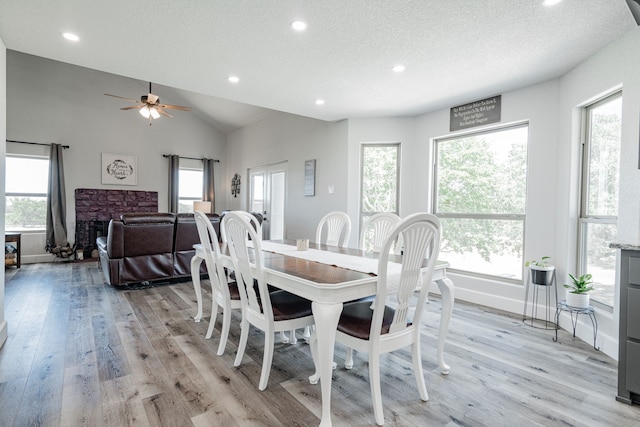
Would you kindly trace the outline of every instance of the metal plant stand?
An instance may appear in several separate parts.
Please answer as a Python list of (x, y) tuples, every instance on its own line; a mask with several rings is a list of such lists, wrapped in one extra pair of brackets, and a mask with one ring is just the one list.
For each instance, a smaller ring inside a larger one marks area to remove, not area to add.
[(558, 338), (559, 320), (560, 313), (563, 311), (569, 312), (571, 316), (572, 327), (573, 331), (573, 337), (575, 337), (577, 322), (579, 315), (582, 314), (588, 315), (593, 325), (594, 337), (594, 341), (593, 346), (595, 350), (599, 351), (599, 347), (596, 347), (596, 342), (598, 326), (597, 321), (593, 307), (590, 305), (586, 308), (580, 308), (567, 305), (565, 300), (563, 300), (558, 302), (555, 317), (555, 322), (556, 328), (554, 342), (557, 342)]
[[(552, 308), (556, 306), (557, 298), (556, 273), (555, 268), (551, 273), (551, 279), (545, 284), (538, 284), (533, 281), (533, 274), (531, 269), (529, 269), (525, 286), (525, 296), (523, 316), (523, 323), (536, 328), (549, 330), (557, 328), (553, 315)], [(541, 295), (544, 296), (544, 309), (542, 314), (544, 314), (544, 320), (538, 317), (539, 300)]]

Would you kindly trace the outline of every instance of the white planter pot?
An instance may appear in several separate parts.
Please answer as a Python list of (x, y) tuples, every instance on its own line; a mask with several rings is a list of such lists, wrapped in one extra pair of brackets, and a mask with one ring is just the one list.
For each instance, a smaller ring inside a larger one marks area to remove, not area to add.
[(566, 304), (571, 307), (580, 308), (588, 308), (590, 299), (588, 293), (575, 294), (571, 292), (567, 292), (566, 299)]

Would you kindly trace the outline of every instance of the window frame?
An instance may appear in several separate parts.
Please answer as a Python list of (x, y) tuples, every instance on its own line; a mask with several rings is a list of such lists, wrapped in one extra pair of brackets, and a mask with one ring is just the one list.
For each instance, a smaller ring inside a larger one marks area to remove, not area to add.
[[(444, 218), (480, 220), (522, 221), (522, 225), (521, 266), (520, 271), (524, 271), (524, 250), (526, 242), (526, 233), (527, 201), (525, 197), (524, 213), (520, 214), (488, 214), (472, 213), (470, 214), (445, 212), (438, 212), (438, 191), (439, 185), (438, 173), (439, 167), (438, 144), (447, 141), (495, 133), (512, 129), (522, 128), (526, 128), (528, 134), (530, 126), (529, 121), (518, 121), (478, 130), (473, 130), (456, 133), (443, 136), (432, 139), (432, 185), (431, 189), (432, 197), (431, 204), (433, 214), (440, 218)], [(522, 285), (527, 276), (523, 275), (519, 279), (473, 271), (452, 267), (448, 267), (449, 271), (466, 275), (466, 276), (475, 277)], [(525, 175), (525, 189), (528, 184), (528, 166)], [(529, 137), (527, 137), (527, 150), (528, 152)]]
[[(180, 192), (180, 188), (178, 188), (178, 212), (182, 213), (184, 212), (180, 212), (180, 207), (182, 202), (186, 202), (191, 201), (191, 202), (203, 200), (203, 193), (202, 195), (204, 184), (204, 175), (201, 181), (201, 193), (199, 197), (191, 196), (182, 196)], [(196, 171), (201, 172), (202, 176), (204, 173), (204, 168), (200, 166), (200, 168), (192, 166), (180, 166), (178, 169), (178, 173), (179, 181), (180, 183), (180, 175), (182, 171)], [(184, 213), (193, 213), (193, 203), (191, 203), (191, 207), (189, 211)]]
[[(581, 110), (581, 142), (580, 165), (580, 179), (579, 183), (580, 187), (580, 198), (578, 206), (578, 218), (576, 267), (577, 275), (579, 276), (587, 273), (587, 245), (588, 241), (587, 236), (589, 224), (607, 224), (617, 226), (618, 222), (618, 215), (592, 215), (588, 214), (589, 202), (589, 187), (591, 156), (591, 131), (592, 121), (590, 111), (600, 106), (608, 103), (617, 98), (622, 98), (623, 94), (622, 90), (618, 89), (590, 103), (583, 106)], [(600, 300), (592, 298), (591, 303), (601, 308), (612, 311), (616, 303), (615, 299), (611, 305)], [(620, 174), (620, 165), (617, 173)]]
[[(48, 190), (44, 193), (16, 192), (6, 192), (6, 183), (7, 177), (5, 177), (5, 206), (7, 202), (8, 197), (34, 197), (45, 198), (45, 204), (48, 197)], [(50, 169), (50, 160), (48, 156), (40, 155), (34, 155), (11, 153), (6, 153), (5, 158), (5, 172), (6, 170), (6, 161), (11, 158), (34, 159), (41, 160), (47, 163), (47, 168)], [(5, 231), (18, 231), (21, 233), (40, 233), (46, 231), (46, 214), (45, 217), (45, 222), (44, 227), (30, 228), (16, 228), (8, 225), (6, 218), (7, 213), (6, 210), (4, 219), (5, 223)], [(48, 181), (46, 185), (48, 189)]]

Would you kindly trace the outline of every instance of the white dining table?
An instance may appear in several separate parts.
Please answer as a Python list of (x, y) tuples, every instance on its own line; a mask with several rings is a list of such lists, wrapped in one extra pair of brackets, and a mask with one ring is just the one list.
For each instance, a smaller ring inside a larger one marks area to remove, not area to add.
[[(318, 348), (317, 368), (320, 376), (322, 403), (321, 427), (331, 427), (331, 389), (335, 339), (338, 321), (343, 307), (343, 303), (375, 294), (377, 278), (375, 274), (353, 271), (340, 267), (297, 258), (279, 253), (269, 252), (263, 249), (265, 279), (269, 284), (311, 300), (315, 323)], [(442, 298), (442, 305), (437, 350), (438, 363), (442, 374), (448, 374), (451, 368), (444, 362), (444, 344), (452, 312), (454, 299), (454, 284), (446, 275), (447, 263), (439, 260), (432, 276), (432, 283), (437, 284)], [(200, 244), (194, 245), (196, 252), (191, 261), (192, 279), (197, 301), (196, 323), (202, 319), (202, 294), (200, 280), (200, 265), (205, 255)], [(346, 256), (356, 256), (375, 259), (377, 255), (353, 249), (338, 248), (310, 243), (310, 248), (329, 251)], [(296, 242), (291, 239), (277, 242), (295, 246)], [(229, 255), (223, 255), (224, 261), (231, 268), (231, 261)]]

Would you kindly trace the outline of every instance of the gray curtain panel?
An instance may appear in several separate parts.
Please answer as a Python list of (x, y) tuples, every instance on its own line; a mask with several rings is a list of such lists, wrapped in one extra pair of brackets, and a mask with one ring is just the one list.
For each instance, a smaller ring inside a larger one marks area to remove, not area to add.
[(178, 214), (179, 200), (179, 164), (180, 160), (178, 155), (168, 155), (169, 161), (169, 174), (168, 178), (169, 184), (168, 186), (169, 212)]
[(204, 158), (203, 161), (203, 201), (210, 201), (212, 205), (211, 212), (216, 212), (215, 207), (215, 200), (214, 177), (214, 167), (215, 159), (208, 159)]
[(61, 144), (51, 144), (48, 186), (46, 221), (46, 250), (58, 254), (61, 247), (68, 247), (66, 223), (66, 198), (63, 159), (63, 148)]

